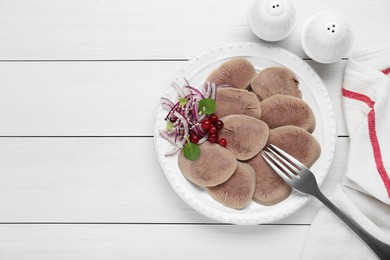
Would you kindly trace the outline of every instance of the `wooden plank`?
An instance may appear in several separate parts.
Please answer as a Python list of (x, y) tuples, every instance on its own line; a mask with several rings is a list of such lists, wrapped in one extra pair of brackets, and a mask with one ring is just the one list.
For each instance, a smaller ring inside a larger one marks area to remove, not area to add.
[(217, 260), (240, 259), (286, 259), (299, 259), (306, 234), (309, 228), (308, 226), (248, 226), (182, 225), (0, 225), (0, 251), (1, 259), (12, 260), (37, 259), (41, 260), (50, 259), (97, 259), (167, 259), (172, 260), (212, 258)]
[[(157, 0), (146, 1), (142, 0), (124, 1), (65, 0), (59, 1), (36, 0), (32, 2), (27, 0), (1, 0), (0, 21), (0, 60), (80, 60), (125, 59), (186, 59), (215, 46), (232, 42), (251, 41), (261, 41), (252, 34), (247, 23), (247, 10), (252, 0), (235, 1), (229, 0), (222, 3), (218, 0), (209, 0), (205, 1), (193, 0), (188, 1), (172, 0), (161, 1)], [(312, 14), (322, 11), (334, 11), (343, 14), (354, 28), (355, 36), (354, 53), (361, 53), (375, 46), (388, 46), (390, 42), (390, 32), (387, 27), (390, 22), (390, 6), (387, 0), (377, 0), (369, 2), (348, 0), (339, 1), (335, 0), (324, 1), (318, 0), (298, 0), (294, 1), (298, 14), (298, 24), (292, 35), (285, 40), (275, 43), (304, 57), (300, 42), (300, 34), (304, 21)]]
[[(216, 223), (197, 212), (187, 205), (173, 190), (167, 180), (157, 160), (152, 138), (0, 138), (0, 209), (0, 222), (83, 222), (168, 223)], [(334, 161), (324, 185), (324, 191), (329, 194), (343, 177), (348, 147), (348, 138), (339, 138)], [(291, 224), (310, 224), (320, 206), (319, 202), (313, 201), (303, 209), (280, 223)]]
[[(179, 69), (187, 63), (183, 61), (170, 62), (164, 61), (131, 62), (12, 62), (0, 63), (0, 136), (138, 136), (153, 135), (154, 120), (161, 96), (165, 93), (167, 87)], [(340, 62), (331, 66), (323, 65), (310, 61), (309, 63), (319, 74), (324, 81), (334, 106), (337, 122), (337, 134), (342, 135), (347, 135), (342, 115), (341, 98), (341, 91), (342, 77), (346, 61)]]
[(113, 135), (152, 135), (159, 99), (162, 95), (177, 71), (181, 68), (184, 62), (61, 62), (57, 63), (36, 62), (32, 63), (0, 63), (0, 68), (5, 68), (0, 73), (0, 126), (0, 135), (57, 136), (71, 136), (96, 135), (100, 136)]
[(344, 71), (348, 61), (341, 61), (337, 63), (330, 65), (320, 64), (316, 62), (312, 61), (307, 61), (319, 75), (322, 79), (327, 89), (329, 95), (332, 102), (335, 114), (336, 121), (337, 133), (340, 136), (344, 136), (349, 135), (345, 124), (344, 115), (342, 103), (342, 96), (341, 91)]

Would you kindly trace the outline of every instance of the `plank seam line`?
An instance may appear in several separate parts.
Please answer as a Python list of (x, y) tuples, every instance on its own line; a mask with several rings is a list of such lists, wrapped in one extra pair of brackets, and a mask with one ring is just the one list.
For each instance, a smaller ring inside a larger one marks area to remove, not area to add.
[[(155, 136), (149, 135), (141, 136), (135, 135), (127, 136), (123, 135), (125, 136), (0, 136), (0, 138), (152, 138)], [(339, 135), (336, 137), (341, 138), (349, 138), (349, 135)]]
[[(189, 223), (185, 222), (181, 223), (180, 222), (176, 223), (160, 223), (150, 222), (152, 223), (144, 222), (0, 222), (0, 225), (184, 225), (197, 225), (202, 226), (200, 225), (221, 226), (239, 226), (234, 224), (224, 223)], [(309, 226), (312, 224), (304, 223), (294, 223), (290, 224), (274, 223), (275, 224), (269, 223), (264, 224), (258, 224), (264, 226)]]
[(188, 61), (188, 59), (178, 59), (174, 58), (172, 59), (107, 59), (87, 60), (76, 60), (72, 59), (66, 60), (34, 60), (36, 59), (28, 60), (21, 60), (23, 59), (17, 60), (0, 60), (0, 62), (6, 63), (9, 62), (16, 62), (14, 63), (21, 62), (27, 62), (25, 63), (32, 62), (167, 62), (174, 61), (172, 62), (179, 61)]
[(146, 135), (144, 136), (138, 135), (132, 135), (128, 136), (122, 135), (124, 136), (0, 136), (0, 138), (151, 138), (154, 136), (150, 135)]
[[(25, 63), (32, 62), (176, 62), (185, 62), (190, 60), (187, 58), (173, 58), (171, 59), (98, 59), (94, 60), (86, 59), (85, 60), (81, 59), (80, 60), (74, 59), (55, 59), (51, 60), (49, 59), (45, 60), (45, 59), (40, 60), (36, 59), (27, 60), (21, 59), (11, 59), (7, 60), (3, 59), (0, 59), (0, 62), (6, 63), (9, 62), (27, 62)], [(314, 60), (308, 57), (303, 57), (302, 59), (306, 61), (312, 61)], [(343, 58), (340, 60), (348, 60), (348, 58)]]

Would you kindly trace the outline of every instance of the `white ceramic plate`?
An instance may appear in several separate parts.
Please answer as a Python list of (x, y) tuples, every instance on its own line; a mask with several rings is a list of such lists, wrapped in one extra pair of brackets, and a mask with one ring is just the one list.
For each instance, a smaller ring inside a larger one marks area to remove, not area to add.
[[(281, 48), (269, 45), (257, 43), (236, 43), (222, 46), (212, 49), (192, 59), (188, 63), (176, 76), (174, 80), (179, 86), (184, 86), (185, 82), (184, 77), (194, 87), (200, 88), (210, 72), (224, 62), (234, 57), (242, 57), (248, 60), (259, 70), (273, 66), (285, 66), (295, 73), (299, 81), (303, 99), (310, 104), (316, 118), (316, 128), (313, 134), (319, 142), (322, 150), (320, 158), (311, 168), (315, 174), (319, 185), (321, 185), (327, 173), (333, 157), (336, 138), (336, 126), (333, 108), (326, 89), (322, 81), (315, 71), (304, 61), (294, 54)], [(160, 107), (157, 112), (155, 128), (155, 143), (159, 160), (164, 171), (171, 185), (178, 195), (193, 208), (208, 217), (221, 222), (245, 225), (267, 223), (279, 220), (291, 214), (300, 208), (308, 201), (309, 197), (295, 191), (285, 200), (273, 206), (263, 206), (252, 201), (246, 208), (239, 210), (232, 209), (224, 206), (212, 199), (206, 190), (191, 183), (183, 176), (178, 166), (177, 160), (178, 154), (168, 157), (164, 155), (174, 147), (159, 135), (159, 129), (164, 129), (166, 124), (164, 120), (167, 112)], [(173, 101), (177, 100), (176, 90), (169, 86), (165, 96)]]

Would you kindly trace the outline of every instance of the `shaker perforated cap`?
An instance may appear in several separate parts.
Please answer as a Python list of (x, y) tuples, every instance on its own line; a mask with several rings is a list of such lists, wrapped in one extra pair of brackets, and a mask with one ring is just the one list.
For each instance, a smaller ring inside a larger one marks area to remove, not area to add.
[(248, 13), (248, 22), (251, 29), (254, 34), (258, 37), (264, 40), (269, 41), (278, 41), (283, 39), (290, 35), (294, 29), (296, 24), (296, 11), (294, 6), (291, 0), (254, 0), (249, 8)]
[(354, 37), (352, 29), (345, 19), (339, 14), (328, 12), (322, 12), (312, 15), (305, 23), (301, 35), (301, 44), (306, 54), (315, 61), (326, 64), (336, 62), (348, 54), (352, 46)]

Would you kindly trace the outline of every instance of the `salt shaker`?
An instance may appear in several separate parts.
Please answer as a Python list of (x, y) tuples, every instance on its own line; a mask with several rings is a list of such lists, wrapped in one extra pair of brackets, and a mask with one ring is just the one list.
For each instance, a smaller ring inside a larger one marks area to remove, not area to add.
[(294, 6), (291, 0), (254, 0), (249, 8), (248, 13), (248, 22), (251, 29), (254, 34), (258, 37), (264, 40), (269, 41), (277, 41), (281, 40), (285, 38), (292, 33), (295, 27), (296, 23), (296, 11)]
[(327, 64), (336, 62), (340, 60), (348, 54), (352, 46), (354, 37), (352, 28), (342, 16), (336, 13), (328, 12), (322, 12), (313, 15), (305, 22), (301, 34), (301, 42), (303, 49), (308, 56), (317, 62)]

